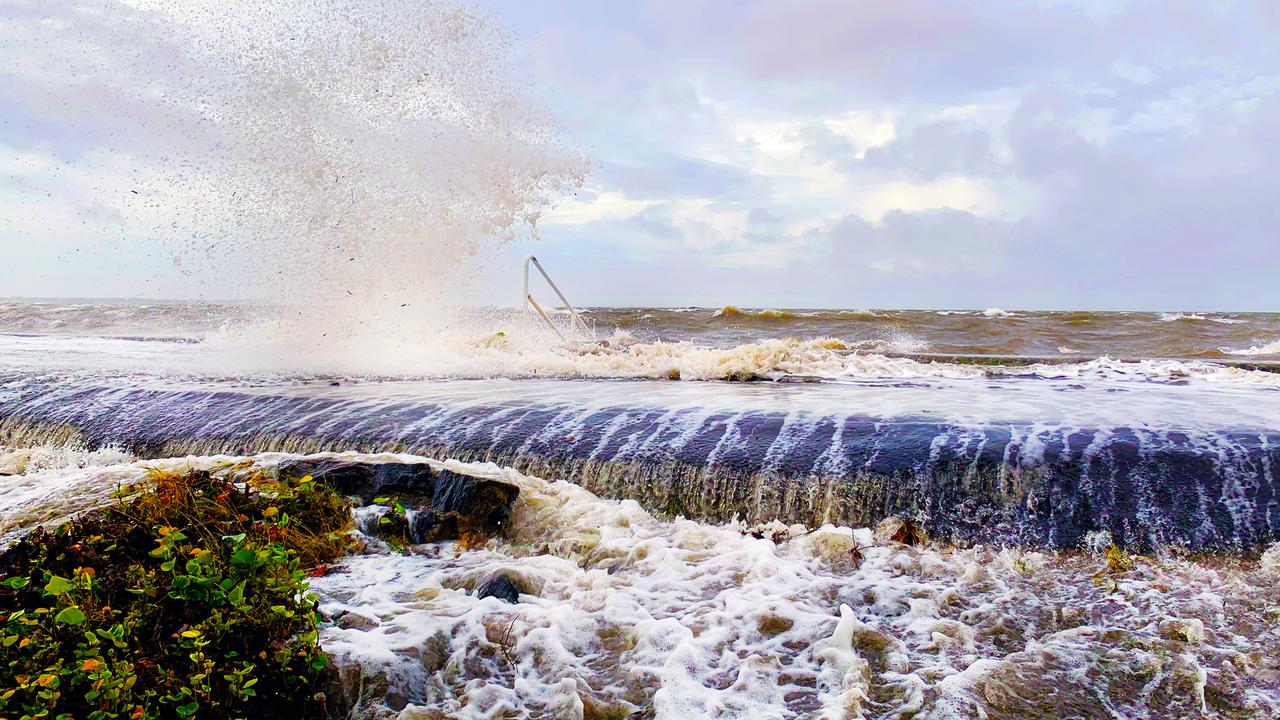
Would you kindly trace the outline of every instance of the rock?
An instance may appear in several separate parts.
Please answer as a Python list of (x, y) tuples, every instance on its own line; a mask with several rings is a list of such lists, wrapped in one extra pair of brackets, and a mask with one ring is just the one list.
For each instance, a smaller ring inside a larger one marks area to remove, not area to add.
[(927, 541), (927, 533), (917, 524), (912, 521), (890, 515), (880, 522), (874, 530), (874, 537), (877, 543), (883, 544), (894, 543), (899, 543), (907, 545), (917, 545)]
[(519, 578), (510, 573), (498, 571), (486, 578), (477, 588), (475, 594), (478, 599), (493, 597), (512, 604), (518, 603), (520, 594), (531, 594)]
[(481, 544), (499, 530), (510, 514), (512, 504), (520, 492), (515, 485), (499, 481), (473, 477), (442, 470), (437, 476), (429, 502), (429, 507), (417, 508), (410, 525), (410, 540), (418, 544), (457, 538), (469, 547)]
[(332, 458), (316, 459), (303, 458), (284, 462), (279, 465), (278, 472), (281, 478), (296, 478), (309, 475), (319, 482), (344, 495), (360, 498), (364, 504), (369, 504), (377, 496), (391, 494), (431, 494), (437, 474), (428, 463), (362, 462)]
[(336, 624), (343, 629), (353, 629), (367, 631), (379, 626), (380, 622), (377, 618), (357, 612), (348, 612), (339, 617)]
[(333, 459), (301, 459), (281, 464), (278, 471), (281, 477), (299, 477), (307, 475), (342, 494), (358, 498), (366, 505), (382, 495), (394, 497), (413, 513), (388, 517), (378, 528), (381, 535), (395, 535), (415, 544), (457, 539), (472, 547), (482, 544), (499, 531), (511, 512), (511, 506), (519, 494), (519, 487), (509, 483), (442, 470), (436, 471), (428, 463), (367, 462)]

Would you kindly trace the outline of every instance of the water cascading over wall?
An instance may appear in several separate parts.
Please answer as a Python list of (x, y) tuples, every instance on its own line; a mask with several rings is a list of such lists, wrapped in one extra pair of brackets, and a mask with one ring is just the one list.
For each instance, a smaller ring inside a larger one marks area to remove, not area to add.
[(1280, 538), (1280, 503), (1275, 482), (1280, 466), (1280, 433), (1225, 430), (1188, 432), (1132, 427), (1058, 427), (1015, 421), (962, 426), (923, 417), (882, 417), (751, 410), (732, 411), (616, 405), (592, 406), (515, 400), (459, 403), (401, 395), (371, 396), (233, 388), (164, 389), (23, 378), (0, 382), (0, 445), (78, 442), (90, 447), (117, 444), (145, 457), (274, 451), (311, 452), (332, 450), (397, 451), (500, 463), (530, 474), (576, 482), (603, 496), (635, 499), (653, 511), (713, 521), (742, 520), (871, 525), (889, 514), (916, 518), (935, 536), (959, 542), (1003, 542), (1077, 548), (1089, 531), (1106, 530), (1125, 546), (1146, 549), (1175, 543), (1197, 549), (1234, 549), (1260, 546)]

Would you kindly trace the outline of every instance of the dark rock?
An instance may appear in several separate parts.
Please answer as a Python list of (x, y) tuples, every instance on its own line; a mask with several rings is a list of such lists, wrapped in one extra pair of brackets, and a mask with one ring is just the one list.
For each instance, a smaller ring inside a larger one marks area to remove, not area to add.
[(348, 496), (357, 497), (366, 505), (381, 496), (395, 497), (403, 506), (413, 511), (407, 517), (397, 512), (379, 524), (378, 530), (383, 536), (394, 535), (415, 544), (457, 539), (469, 546), (480, 545), (497, 533), (510, 514), (512, 504), (519, 495), (518, 487), (506, 482), (469, 476), (445, 470), (436, 471), (427, 463), (380, 463), (330, 459), (300, 459), (280, 464), (279, 473), (284, 479), (311, 475), (314, 480)]
[(494, 597), (509, 603), (518, 603), (520, 594), (531, 594), (520, 579), (509, 573), (498, 571), (486, 578), (476, 589), (476, 597), (480, 599), (488, 597)]
[(368, 504), (376, 497), (389, 494), (430, 495), (434, 486), (436, 473), (427, 463), (366, 463), (337, 459), (300, 459), (283, 462), (277, 470), (282, 478), (295, 478), (311, 475), (317, 482), (325, 485), (344, 495), (360, 498), (363, 503)]
[(519, 488), (512, 484), (496, 480), (476, 478), (445, 470), (438, 474), (431, 498), (431, 508), (442, 513), (456, 513), (474, 522), (497, 527), (509, 517), (511, 506), (519, 493)]

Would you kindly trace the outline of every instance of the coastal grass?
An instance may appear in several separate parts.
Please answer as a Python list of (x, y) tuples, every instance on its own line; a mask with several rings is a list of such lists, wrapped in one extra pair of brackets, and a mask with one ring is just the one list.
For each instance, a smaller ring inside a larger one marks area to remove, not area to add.
[(102, 719), (322, 717), (330, 713), (322, 692), (328, 661), (318, 645), (316, 599), (307, 592), (307, 576), (346, 550), (351, 519), (349, 501), (306, 477), (286, 482), (257, 478), (238, 484), (201, 470), (181, 473), (153, 472), (140, 491), (52, 530), (38, 529), (0, 555), (0, 717)]

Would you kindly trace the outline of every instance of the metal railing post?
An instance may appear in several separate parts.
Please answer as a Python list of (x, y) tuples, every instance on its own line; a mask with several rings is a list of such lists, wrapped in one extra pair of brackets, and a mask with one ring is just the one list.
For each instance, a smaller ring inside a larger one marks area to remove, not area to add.
[(539, 272), (567, 309), (571, 319), (570, 323), (574, 328), (590, 335), (590, 329), (577, 311), (567, 299), (535, 256), (531, 254), (525, 258), (524, 265), (523, 279), (524, 289), (522, 301), (523, 312), (528, 316), (530, 303), (536, 309), (539, 314), (563, 340), (564, 337), (554, 323), (533, 298), (529, 289), (529, 268), (531, 264), (537, 268)]

